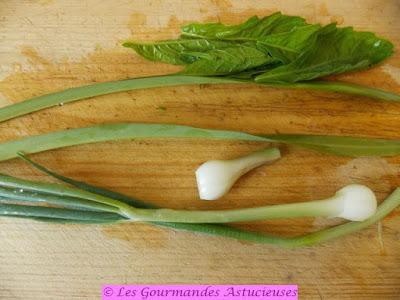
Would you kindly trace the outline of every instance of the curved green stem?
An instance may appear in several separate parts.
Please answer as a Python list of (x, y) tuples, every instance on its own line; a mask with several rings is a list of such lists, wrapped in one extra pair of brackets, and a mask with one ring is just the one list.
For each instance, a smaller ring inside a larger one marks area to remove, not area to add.
[(120, 219), (117, 214), (105, 212), (98, 212), (75, 210), (63, 208), (56, 208), (40, 206), (32, 206), (9, 204), (0, 204), (0, 216), (17, 217), (36, 217), (43, 218), (60, 219), (64, 219), (80, 221), (92, 222), (107, 221), (119, 221)]
[(350, 137), (305, 135), (254, 135), (236, 131), (205, 129), (181, 125), (165, 124), (159, 124), (121, 123), (117, 124), (106, 124), (89, 127), (66, 130), (40, 135), (32, 136), (8, 142), (0, 143), (0, 161), (16, 158), (19, 151), (28, 154), (40, 152), (69, 146), (113, 140), (155, 138), (180, 138), (237, 140), (267, 142), (276, 142), (299, 146), (325, 153), (331, 153), (336, 155), (355, 156), (391, 156), (400, 154), (400, 141), (396, 140), (374, 139)]
[(113, 217), (108, 219), (104, 219), (100, 216), (97, 218), (89, 218), (85, 217), (85, 219), (75, 219), (64, 217), (66, 218), (52, 218), (51, 216), (47, 217), (26, 216), (24, 215), (12, 215), (14, 216), (7, 215), (3, 215), (2, 216), (0, 212), (0, 216), (6, 217), (10, 217), (20, 219), (27, 219), (42, 222), (48, 223), (63, 224), (71, 224), (94, 225), (110, 225), (114, 224), (125, 223), (126, 219), (119, 216), (118, 214)]
[(109, 206), (111, 206), (110, 211), (117, 212), (121, 214), (123, 210), (131, 208), (132, 207), (120, 201), (82, 190), (76, 188), (68, 187), (58, 184), (37, 182), (21, 179), (6, 175), (0, 174), (0, 187), (19, 189), (41, 193), (65, 197), (69, 197), (92, 201)]
[(17, 157), (17, 152), (30, 153), (35, 153), (43, 151), (76, 145), (114, 140), (138, 139), (149, 138), (193, 138), (239, 140), (256, 141), (268, 141), (268, 139), (240, 132), (196, 128), (187, 126), (162, 124), (137, 124), (122, 123), (118, 124), (107, 124), (90, 127), (74, 129), (27, 137), (22, 139), (8, 142), (0, 144), (0, 161)]
[(320, 91), (329, 92), (341, 93), (359, 96), (363, 96), (379, 100), (399, 102), (400, 100), (400, 95), (382, 90), (383, 89), (374, 88), (366, 86), (351, 83), (347, 83), (338, 81), (325, 81), (321, 80), (319, 81), (300, 82), (294, 83), (264, 83), (258, 82), (258, 83), (273, 87), (288, 88), (295, 89), (316, 90)]
[(170, 74), (170, 75), (136, 78), (124, 80), (106, 82), (67, 89), (66, 90), (32, 98), (0, 109), (0, 122), (47, 108), (59, 105), (61, 103), (67, 103), (97, 96), (132, 90), (183, 85), (204, 84), (256, 84), (266, 86), (281, 88), (308, 89), (344, 93), (369, 97), (389, 101), (400, 101), (400, 95), (377, 89), (349, 83), (339, 82), (317, 81), (293, 83), (257, 83), (250, 79), (249, 80), (225, 77), (216, 77), (194, 76)]
[(143, 89), (172, 86), (198, 84), (236, 83), (238, 81), (229, 79), (208, 77), (192, 76), (167, 75), (163, 76), (145, 77), (99, 83), (69, 89), (33, 98), (14, 104), (5, 107), (0, 109), (0, 122), (47, 108), (59, 105), (61, 103), (65, 104), (71, 102), (102, 95), (139, 89)]
[(12, 189), (8, 188), (0, 187), (0, 202), (5, 201), (13, 201), (39, 203), (45, 203), (53, 205), (61, 206), (67, 208), (79, 210), (83, 210), (98, 211), (118, 213), (119, 209), (115, 208), (115, 207), (95, 202), (73, 197), (42, 193), (34, 192), (20, 188), (16, 188)]

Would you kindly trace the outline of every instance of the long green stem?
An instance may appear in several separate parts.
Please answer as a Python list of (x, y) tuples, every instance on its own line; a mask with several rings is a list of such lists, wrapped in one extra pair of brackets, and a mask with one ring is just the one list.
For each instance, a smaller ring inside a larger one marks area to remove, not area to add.
[(20, 179), (5, 175), (0, 175), (0, 186), (11, 187), (20, 189), (63, 196), (85, 199), (112, 206), (118, 209), (117, 212), (134, 222), (139, 221), (190, 223), (221, 223), (262, 220), (280, 218), (319, 216), (331, 216), (340, 212), (332, 201), (323, 202), (319, 201), (300, 203), (269, 206), (231, 210), (213, 211), (197, 211), (162, 209), (144, 209), (136, 208), (118, 200), (82, 190), (63, 186), (58, 184), (45, 183), (41, 183)]
[(75, 210), (63, 208), (57, 208), (38, 206), (19, 205), (11, 204), (4, 204), (4, 203), (0, 205), (0, 215), (4, 216), (15, 217), (41, 217), (55, 219), (64, 219), (82, 221), (120, 221), (120, 217), (114, 213), (102, 212), (98, 212)]
[[(114, 215), (114, 217), (107, 219), (102, 219), (102, 215), (95, 218), (91, 218), (87, 216), (83, 219), (62, 218), (42, 217), (31, 216), (19, 215), (12, 215), (14, 216), (7, 215), (3, 215), (2, 216), (0, 212), (0, 216), (21, 219), (26, 219), (31, 220), (48, 223), (63, 224), (72, 224), (95, 225), (109, 225), (121, 223), (125, 223), (126, 219), (121, 217), (118, 215)], [(81, 213), (86, 213), (82, 211)]]
[(0, 144), (0, 161), (17, 157), (17, 152), (30, 153), (34, 153), (65, 147), (82, 144), (114, 140), (153, 138), (192, 138), (237, 140), (260, 141), (267, 141), (268, 139), (240, 132), (203, 129), (186, 126), (162, 124), (137, 124), (121, 123), (119, 124), (107, 124), (90, 127), (66, 130), (66, 131), (53, 132), (48, 134), (32, 136), (17, 140)]
[(81, 210), (99, 211), (108, 212), (118, 213), (120, 211), (118, 209), (112, 206), (107, 205), (74, 197), (62, 196), (55, 195), (43, 193), (33, 192), (20, 188), (16, 188), (12, 189), (8, 188), (0, 187), (0, 201), (10, 201), (8, 200), (17, 201), (39, 203), (43, 203), (60, 206), (67, 208)]
[(337, 81), (315, 81), (292, 83), (275, 83), (271, 84), (267, 83), (263, 83), (264, 85), (268, 85), (272, 87), (290, 88), (295, 89), (316, 90), (320, 91), (341, 93), (359, 96), (363, 96), (380, 100), (397, 102), (400, 101), (400, 95), (382, 90), (382, 89), (373, 88), (356, 84), (348, 83)]
[(82, 190), (76, 188), (68, 187), (58, 184), (48, 183), (44, 183), (25, 180), (2, 174), (0, 174), (0, 186), (7, 188), (12, 188), (19, 189), (41, 193), (65, 197), (79, 198), (80, 199), (93, 201), (102, 204), (113, 207), (109, 210), (116, 212), (122, 213), (122, 210), (129, 209), (130, 206), (117, 200)]
[(203, 84), (236, 83), (236, 81), (228, 79), (207, 77), (191, 76), (168, 75), (162, 76), (146, 77), (99, 83), (69, 89), (29, 99), (0, 109), (0, 122), (47, 108), (58, 105), (61, 103), (65, 104), (71, 102), (102, 95), (139, 89), (146, 89), (150, 88), (174, 86), (180, 85)]
[(97, 96), (139, 89), (184, 85), (203, 84), (256, 84), (266, 86), (282, 88), (307, 89), (345, 93), (370, 97), (382, 100), (393, 101), (400, 101), (400, 95), (373, 88), (341, 82), (328, 82), (322, 81), (293, 83), (289, 84), (279, 83), (256, 83), (252, 80), (248, 80), (220, 77), (189, 76), (172, 74), (170, 75), (136, 78), (124, 80), (107, 82), (67, 89), (63, 91), (53, 93), (29, 99), (0, 109), (0, 122), (47, 108), (55, 106), (61, 103), (67, 103)]
[(265, 220), (270, 219), (306, 217), (331, 217), (337, 215), (342, 211), (343, 207), (339, 206), (334, 197), (330, 199), (288, 204), (264, 206), (251, 208), (224, 210), (206, 211), (195, 211), (167, 209), (141, 209), (135, 208), (130, 210), (126, 215), (134, 221), (171, 222), (178, 223), (226, 223)]
[(188, 126), (169, 124), (118, 123), (116, 124), (106, 124), (83, 128), (72, 129), (45, 134), (27, 137), (17, 140), (0, 143), (0, 161), (11, 159), (17, 157), (17, 153), (21, 152), (29, 154), (65, 147), (76, 145), (114, 140), (154, 138), (176, 138), (209, 139), (237, 140), (267, 142), (279, 142), (311, 149), (325, 153), (358, 157), (359, 156), (391, 156), (400, 154), (400, 140), (373, 139), (352, 137), (300, 135), (253, 135), (237, 131), (218, 130), (197, 128)]
[(260, 220), (272, 218), (301, 217), (308, 216), (332, 215), (334, 209), (331, 205), (322, 206), (319, 201), (302, 203), (279, 205), (231, 210), (213, 211), (195, 211), (164, 209), (142, 209), (133, 207), (121, 201), (82, 190), (51, 183), (42, 183), (20, 179), (5, 175), (0, 175), (0, 186), (16, 188), (25, 190), (70, 197), (85, 199), (112, 206), (118, 209), (120, 214), (129, 218), (133, 221), (173, 222), (194, 223), (221, 223)]

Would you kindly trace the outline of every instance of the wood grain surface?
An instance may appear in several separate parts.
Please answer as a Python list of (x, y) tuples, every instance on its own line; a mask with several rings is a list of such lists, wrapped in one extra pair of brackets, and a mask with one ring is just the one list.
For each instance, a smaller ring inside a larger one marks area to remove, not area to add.
[[(383, 243), (379, 242), (377, 225), (356, 234), (318, 246), (292, 250), (158, 228), (143, 224), (102, 226), (54, 225), (8, 219), (0, 219), (0, 299), (99, 299), (102, 283), (135, 283), (156, 284), (179, 283), (228, 284), (299, 284), (300, 299), (400, 299), (400, 214), (398, 209), (381, 223)], [(312, 1), (285, 0), (281, 1), (155, 0), (142, 1), (52, 0), (0, 0), (0, 104), (4, 106), (30, 97), (85, 84), (176, 71), (176, 67), (146, 61), (120, 45), (124, 39), (152, 40), (176, 37), (181, 24), (191, 21), (217, 21), (236, 23), (256, 14), (262, 16), (276, 11), (305, 17), (308, 21), (326, 23), (335, 21), (344, 26), (351, 25), (360, 30), (369, 30), (390, 39), (396, 46), (396, 53), (383, 64), (371, 70), (337, 77), (343, 80), (365, 84), (400, 93), (400, 2), (396, 0)], [(400, 182), (400, 158), (349, 158), (324, 155), (291, 147), (283, 147), (284, 157), (275, 164), (259, 168), (242, 178), (228, 195), (219, 201), (203, 202), (198, 200), (194, 176), (194, 169), (204, 160), (233, 157), (266, 146), (259, 143), (184, 140), (148, 140), (103, 143), (79, 146), (33, 155), (36, 160), (68, 176), (141, 198), (165, 207), (199, 209), (221, 209), (318, 199), (331, 195), (346, 183), (363, 183), (375, 190), (381, 202)], [(211, 128), (243, 130), (254, 133), (295, 133), (348, 135), (374, 137), (400, 138), (400, 104), (375, 101), (366, 98), (316, 92), (229, 85), (191, 86), (134, 91), (99, 97), (46, 110), (0, 124), (0, 140), (4, 141), (29, 135), (108, 122), (158, 122), (183, 124)], [(314, 231), (338, 221), (311, 219), (285, 220), (239, 225), (248, 229), (288, 236)], [(50, 180), (17, 159), (0, 163), (0, 172), (37, 180)]]

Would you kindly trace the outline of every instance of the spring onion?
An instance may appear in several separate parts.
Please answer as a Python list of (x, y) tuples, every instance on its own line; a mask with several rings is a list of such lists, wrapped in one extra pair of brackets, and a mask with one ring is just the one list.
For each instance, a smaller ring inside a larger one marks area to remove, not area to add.
[[(197, 224), (153, 222), (154, 225), (181, 230), (196, 232), (241, 240), (243, 240), (289, 248), (315, 245), (324, 242), (349, 234), (356, 232), (369, 226), (379, 221), (392, 212), (400, 203), (400, 189), (396, 189), (378, 208), (374, 215), (362, 222), (350, 222), (315, 232), (295, 237), (280, 237), (246, 231), (228, 226), (213, 224)], [(96, 224), (110, 224), (118, 222), (125, 222), (126, 219), (116, 214), (101, 218), (104, 213), (96, 212), (67, 210), (65, 214), (62, 213), (63, 209), (58, 209), (53, 218), (52, 216), (53, 210), (37, 210), (35, 206), (14, 205), (13, 207), (7, 206), (3, 209), (0, 203), (0, 216), (26, 218), (44, 222), (59, 223)], [(110, 191), (96, 187), (61, 176), (57, 175), (70, 183), (83, 186), (99, 193), (99, 195), (110, 194), (118, 198), (130, 199), (129, 197)], [(44, 183), (34, 183), (37, 189), (44, 190), (39, 187)], [(137, 200), (133, 199), (134, 203)], [(13, 213), (6, 213), (11, 211)], [(41, 166), (35, 163), (37, 166)], [(18, 211), (17, 213), (12, 211)]]
[(66, 104), (72, 102), (103, 95), (140, 89), (188, 85), (217, 84), (254, 84), (267, 87), (295, 89), (303, 89), (332, 92), (344, 93), (359, 96), (364, 96), (386, 101), (400, 101), (400, 95), (375, 88), (367, 87), (351, 83), (322, 81), (302, 82), (289, 84), (281, 83), (258, 83), (248, 80), (233, 78), (207, 77), (171, 74), (162, 76), (146, 77), (100, 83), (72, 88), (36, 97), (0, 108), (0, 122), (8, 120), (48, 108), (53, 107), (58, 107), (60, 103)]
[[(18, 188), (23, 191), (20, 193), (31, 192), (36, 192), (59, 196), (73, 197), (91, 201), (112, 207), (111, 212), (115, 212), (128, 219), (132, 222), (141, 222), (145, 221), (158, 222), (192, 223), (224, 223), (299, 217), (315, 217), (320, 216), (333, 217), (337, 216), (354, 220), (362, 220), (371, 215), (374, 197), (372, 192), (361, 186), (349, 186), (339, 191), (335, 197), (327, 199), (301, 203), (287, 204), (249, 208), (215, 211), (195, 211), (168, 209), (162, 208), (149, 209), (137, 208), (115, 199), (90, 192), (71, 187), (64, 187), (58, 184), (39, 184), (36, 182), (19, 179), (5, 175), (0, 175), (0, 186), (7, 188)], [(351, 205), (352, 201), (356, 205)], [(19, 200), (17, 197), (13, 200)], [(8, 196), (12, 198), (12, 194)]]
[[(356, 232), (378, 222), (393, 211), (396, 207), (400, 205), (400, 189), (398, 188), (380, 205), (374, 215), (366, 220), (361, 222), (350, 222), (312, 233), (290, 238), (280, 237), (254, 232), (247, 231), (221, 224), (202, 224), (180, 223), (158, 222), (150, 222), (151, 224), (163, 227), (224, 237), (266, 244), (270, 244), (282, 247), (290, 248), (315, 245), (324, 242), (349, 234)], [(112, 191), (69, 178), (49, 170), (20, 153), (19, 156), (31, 165), (41, 171), (53, 177), (78, 188), (82, 190), (91, 192), (101, 196), (106, 196), (137, 207), (148, 208), (155, 208), (155, 206), (137, 199)], [(27, 218), (44, 222), (58, 223), (97, 224), (109, 224), (117, 222), (126, 222), (127, 219), (115, 213), (115, 220), (103, 220), (95, 216), (90, 216), (86, 215), (86, 220), (78, 220), (73, 214), (69, 219), (66, 215), (64, 218), (53, 218), (49, 215), (45, 217), (33, 216), (24, 216), (20, 213), (17, 218)], [(35, 183), (36, 187), (41, 190), (37, 185), (47, 185), (43, 183)], [(92, 212), (93, 215), (98, 212)], [(87, 213), (83, 211), (82, 214)]]
[(82, 128), (59, 131), (46, 134), (27, 137), (17, 140), (0, 143), (0, 161), (16, 158), (19, 151), (27, 154), (34, 153), (76, 145), (107, 141), (134, 139), (155, 138), (177, 138), (235, 140), (282, 143), (310, 149), (324, 153), (328, 153), (337, 155), (358, 157), (361, 156), (391, 156), (400, 154), (400, 140), (395, 140), (375, 139), (351, 137), (308, 135), (258, 135), (236, 131), (205, 129), (188, 126), (169, 124), (116, 123), (118, 124), (105, 124)]

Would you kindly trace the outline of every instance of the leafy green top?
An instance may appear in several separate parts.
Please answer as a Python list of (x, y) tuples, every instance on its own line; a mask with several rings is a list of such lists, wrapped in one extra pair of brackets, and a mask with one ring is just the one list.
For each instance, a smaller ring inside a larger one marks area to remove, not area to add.
[(287, 16), (278, 12), (262, 18), (254, 16), (241, 24), (228, 26), (220, 23), (197, 23), (186, 25), (181, 28), (181, 35), (179, 39), (160, 41), (152, 43), (124, 42), (123, 46), (131, 48), (146, 59), (185, 66), (182, 73), (187, 75), (226, 76), (245, 78), (251, 78), (258, 82), (270, 83), (283, 82), (287, 83), (310, 80), (329, 75), (368, 68), (380, 62), (391, 55), (393, 51), (392, 43), (369, 32), (354, 31), (351, 27), (339, 28), (334, 23), (324, 26), (317, 24), (307, 24), (303, 18), (295, 16)]

